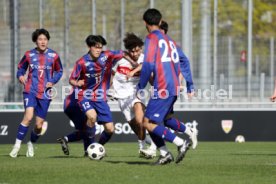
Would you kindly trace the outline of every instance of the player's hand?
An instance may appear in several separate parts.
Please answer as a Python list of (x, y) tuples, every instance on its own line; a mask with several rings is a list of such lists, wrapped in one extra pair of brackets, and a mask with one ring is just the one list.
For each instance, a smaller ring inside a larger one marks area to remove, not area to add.
[(25, 85), (25, 83), (26, 81), (24, 76), (20, 76), (19, 78), (19, 82), (24, 85)]
[(80, 87), (84, 85), (84, 79), (80, 80), (79, 80), (76, 82), (76, 86), (79, 87)]
[(182, 92), (184, 91), (186, 87), (181, 85), (180, 87), (179, 85), (179, 91)]
[(275, 102), (276, 98), (276, 94), (273, 94), (270, 98), (271, 101), (274, 102)]
[(47, 82), (46, 87), (47, 88), (53, 87), (53, 83), (51, 82)]

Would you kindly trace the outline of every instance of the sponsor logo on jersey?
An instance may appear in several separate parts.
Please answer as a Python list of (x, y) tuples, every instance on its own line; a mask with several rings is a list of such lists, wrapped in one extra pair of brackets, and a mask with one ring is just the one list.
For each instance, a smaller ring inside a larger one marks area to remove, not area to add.
[(50, 69), (48, 70), (52, 69), (52, 66), (42, 65), (29, 64), (31, 65), (29, 66), (33, 69), (40, 69), (38, 70), (43, 69), (43, 70), (46, 69)]
[(157, 113), (156, 114), (155, 112), (154, 117), (159, 117), (161, 115)]
[(53, 57), (53, 59), (56, 55), (56, 53), (48, 53), (49, 58), (50, 57)]

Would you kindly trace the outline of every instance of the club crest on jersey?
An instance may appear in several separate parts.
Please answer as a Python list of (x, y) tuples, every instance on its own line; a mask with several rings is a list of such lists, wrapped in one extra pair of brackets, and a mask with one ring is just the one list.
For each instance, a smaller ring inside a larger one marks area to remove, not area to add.
[(84, 75), (88, 78), (94, 77), (98, 77), (102, 74), (93, 74), (87, 73)]
[(222, 128), (225, 133), (227, 134), (232, 130), (233, 124), (233, 120), (222, 120), (221, 123)]
[(48, 56), (51, 57), (55, 57), (56, 55), (56, 53), (48, 53)]

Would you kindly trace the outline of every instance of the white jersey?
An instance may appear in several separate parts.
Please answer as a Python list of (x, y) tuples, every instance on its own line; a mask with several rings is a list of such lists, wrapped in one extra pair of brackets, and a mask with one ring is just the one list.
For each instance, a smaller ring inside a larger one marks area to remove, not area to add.
[[(137, 73), (132, 77), (127, 78), (127, 74), (134, 69), (130, 62), (129, 63), (126, 59), (122, 58), (123, 59), (119, 60), (113, 68), (113, 70), (115, 73), (114, 77), (113, 78), (113, 85), (114, 91), (113, 96), (116, 98), (121, 99), (126, 98), (131, 96), (135, 97), (136, 95), (136, 86), (138, 83), (140, 79), (140, 74), (139, 72)], [(144, 56), (142, 53), (138, 59), (137, 63), (140, 64), (143, 62)]]

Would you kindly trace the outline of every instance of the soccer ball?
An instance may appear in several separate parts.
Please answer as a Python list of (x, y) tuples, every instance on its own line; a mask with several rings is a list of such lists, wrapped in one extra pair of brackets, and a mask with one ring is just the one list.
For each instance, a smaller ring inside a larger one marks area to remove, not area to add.
[(235, 138), (235, 142), (240, 143), (246, 142), (245, 141), (245, 139), (243, 135), (239, 135)]
[(105, 155), (105, 150), (104, 146), (98, 143), (92, 143), (92, 144), (88, 146), (87, 151), (89, 158), (93, 160), (101, 160)]

